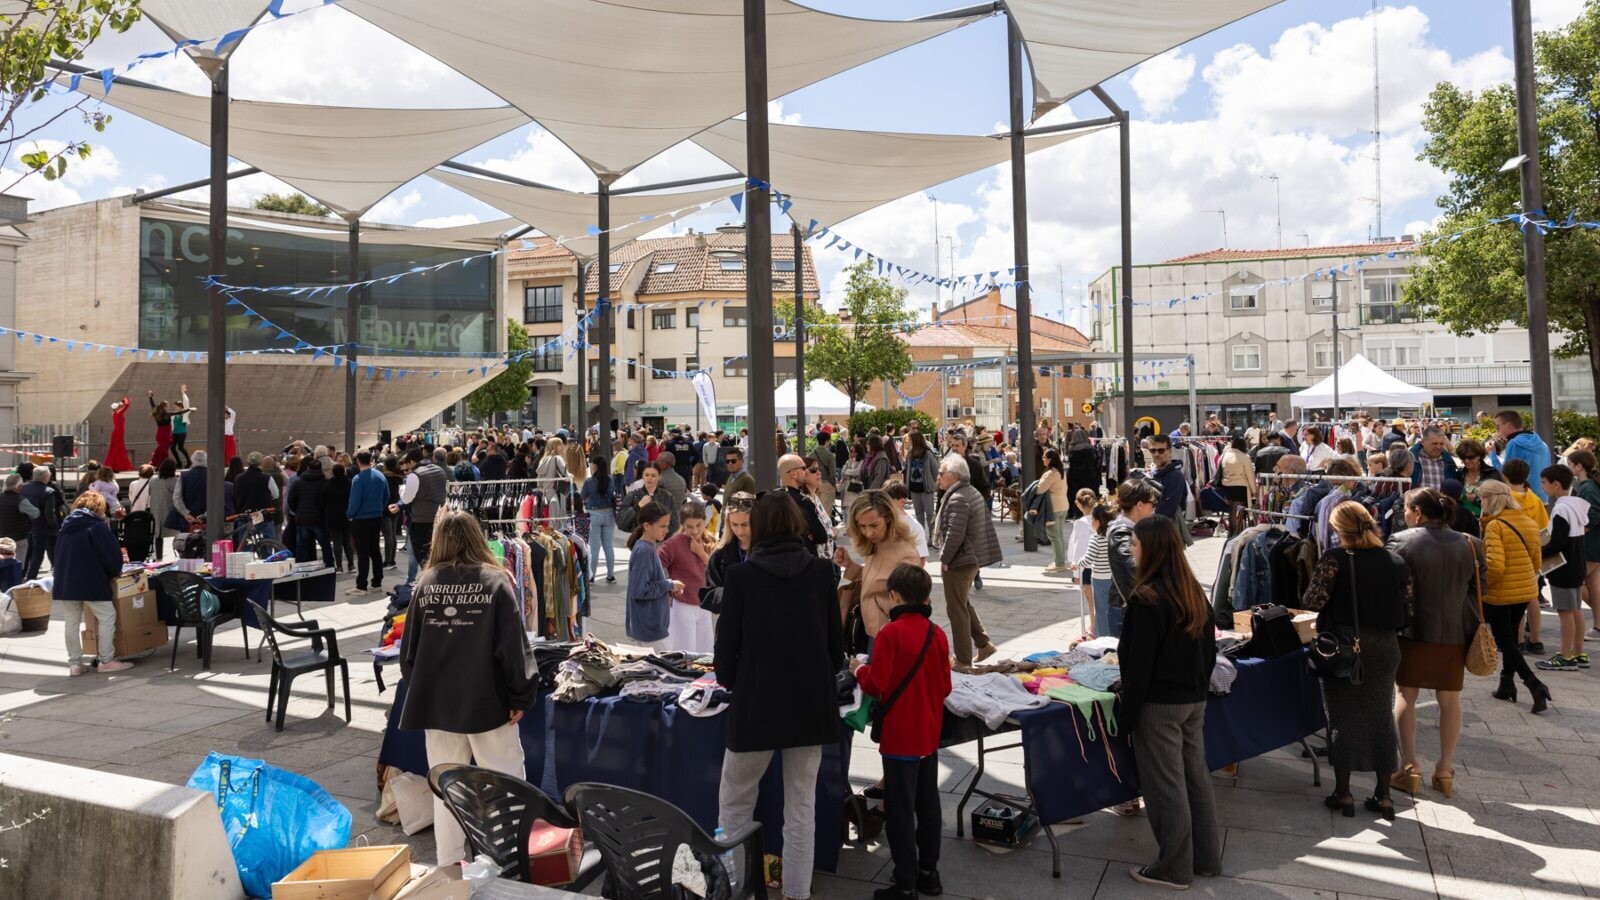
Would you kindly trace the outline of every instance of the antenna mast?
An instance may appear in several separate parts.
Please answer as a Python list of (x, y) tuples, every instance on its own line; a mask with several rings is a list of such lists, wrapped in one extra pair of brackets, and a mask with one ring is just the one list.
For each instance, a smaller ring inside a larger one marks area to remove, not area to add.
[(1373, 237), (1377, 240), (1383, 236), (1383, 217), (1381, 151), (1382, 146), (1380, 121), (1381, 103), (1378, 14), (1378, 0), (1372, 0), (1371, 8), (1372, 15), (1373, 83), (1374, 87), (1373, 108), (1373, 157), (1375, 169), (1375, 224), (1376, 232)]

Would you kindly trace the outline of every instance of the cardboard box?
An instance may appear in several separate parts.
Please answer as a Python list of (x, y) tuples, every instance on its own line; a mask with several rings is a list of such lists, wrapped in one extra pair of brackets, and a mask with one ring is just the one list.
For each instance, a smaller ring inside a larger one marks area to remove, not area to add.
[(372, 847), (318, 851), (273, 886), (272, 897), (276, 900), (392, 900), (411, 879), (410, 848), (406, 845), (385, 845)]
[(1020, 846), (1038, 825), (1037, 816), (1025, 808), (1025, 800), (1007, 798), (989, 800), (971, 813), (971, 832), (974, 841), (1012, 847)]
[[(167, 625), (159, 619), (155, 592), (145, 592), (131, 597), (117, 598), (114, 603), (117, 612), (113, 650), (114, 657), (129, 657), (164, 646), (168, 640)], [(90, 608), (84, 608), (82, 640), (83, 651), (86, 656), (98, 654), (98, 622)]]
[(47, 630), (50, 619), (52, 600), (50, 592), (35, 586), (19, 586), (12, 589), (11, 594), (21, 620), (23, 632), (41, 632)]
[(126, 572), (113, 580), (113, 591), (114, 597), (119, 598), (131, 597), (145, 592), (149, 590), (147, 573), (142, 569), (131, 572)]
[(294, 563), (288, 560), (274, 562), (254, 561), (247, 564), (244, 568), (243, 577), (248, 580), (277, 579), (289, 576), (293, 571)]
[(213, 542), (211, 546), (211, 562), (213, 571), (220, 577), (226, 577), (226, 558), (228, 554), (233, 552), (233, 542), (227, 538)]
[[(1290, 608), (1293, 624), (1302, 644), (1309, 644), (1314, 640), (1316, 633), (1316, 612)], [(1247, 637), (1252, 632), (1251, 623), (1251, 610), (1234, 611), (1234, 630)]]
[(253, 552), (234, 552), (228, 553), (225, 562), (226, 578), (244, 578), (247, 566), (258, 559)]

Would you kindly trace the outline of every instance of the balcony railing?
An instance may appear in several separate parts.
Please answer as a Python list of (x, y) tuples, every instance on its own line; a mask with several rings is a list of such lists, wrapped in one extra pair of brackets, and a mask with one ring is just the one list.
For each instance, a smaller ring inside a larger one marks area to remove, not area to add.
[(1432, 388), (1523, 387), (1531, 385), (1531, 364), (1509, 363), (1445, 365), (1422, 367), (1401, 367), (1385, 369), (1393, 376), (1414, 386)]

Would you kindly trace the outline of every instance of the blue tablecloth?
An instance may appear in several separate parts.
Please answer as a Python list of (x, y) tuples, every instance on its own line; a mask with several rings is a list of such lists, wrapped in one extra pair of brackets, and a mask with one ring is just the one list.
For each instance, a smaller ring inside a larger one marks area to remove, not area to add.
[[(1083, 720), (1073, 708), (1061, 703), (1041, 709), (1016, 712), (1027, 762), (1028, 780), (1042, 823), (1058, 823), (1132, 799), (1140, 794), (1133, 752), (1125, 734), (1108, 738), (1096, 727), (1096, 740), (1089, 741)], [(1270, 660), (1241, 660), (1231, 694), (1210, 697), (1207, 708), (1205, 734), (1208, 766), (1214, 770), (1296, 742), (1323, 728), (1325, 721), (1320, 685), (1308, 671), (1303, 651)]]
[[(619, 697), (592, 698), (578, 703), (558, 703), (546, 694), (525, 715), (519, 725), (525, 755), (526, 779), (558, 799), (568, 786), (585, 781), (617, 785), (650, 793), (677, 805), (710, 833), (717, 825), (718, 788), (725, 743), (725, 715), (702, 718), (689, 715), (672, 703), (630, 701)], [(825, 871), (835, 871), (844, 835), (843, 811), (853, 732), (841, 723), (840, 743), (824, 748), (817, 789), (815, 865)], [(380, 762), (422, 775), (428, 768), (422, 733), (398, 729), (398, 716), (406, 695), (406, 683), (399, 682), (379, 755)], [(776, 757), (762, 785), (756, 813), (768, 852), (782, 854), (782, 792), (780, 760)]]

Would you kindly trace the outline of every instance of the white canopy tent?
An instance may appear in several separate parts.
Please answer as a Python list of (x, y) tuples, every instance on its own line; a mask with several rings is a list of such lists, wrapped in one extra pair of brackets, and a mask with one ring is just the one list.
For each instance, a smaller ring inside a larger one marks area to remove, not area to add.
[[(850, 397), (830, 383), (819, 379), (808, 382), (805, 398), (805, 408), (808, 417), (819, 415), (845, 415), (850, 413)], [(794, 416), (797, 412), (795, 402), (797, 394), (795, 379), (789, 379), (776, 389), (774, 414), (778, 416)], [(876, 407), (864, 402), (856, 402), (855, 411), (873, 411)], [(735, 408), (735, 416), (748, 416), (749, 409), (748, 403)]]
[[(442, 161), (526, 125), (530, 119), (512, 107), (445, 109), (377, 109), (233, 100), (229, 107), (228, 154), (286, 182), (343, 215), (358, 216), (398, 188)], [(81, 92), (206, 145), (210, 138), (210, 97), (119, 84), (108, 94), (99, 80), (85, 77), (78, 86)]]
[[(768, 130), (772, 186), (795, 203), (791, 215), (803, 225), (812, 218), (821, 226), (832, 226), (855, 215), (932, 186), (1008, 161), (1011, 147), (1003, 136), (995, 137), (843, 130), (797, 125), (770, 124)], [(729, 119), (693, 137), (694, 142), (742, 172), (748, 163), (744, 121)], [(1087, 130), (1027, 139), (1027, 149), (1033, 153), (1095, 132)]]
[[(1390, 375), (1371, 362), (1363, 355), (1358, 354), (1343, 365), (1338, 372), (1339, 383), (1338, 406), (1343, 409), (1374, 406), (1419, 407), (1433, 403), (1434, 395), (1431, 390), (1414, 386)], [(1318, 409), (1334, 407), (1334, 376), (1330, 375), (1315, 385), (1291, 395), (1291, 405), (1298, 409)]]
[[(568, 146), (598, 175), (620, 175), (713, 124), (735, 116), (745, 109), (744, 26), (742, 5), (721, 0), (631, 0), (625, 3), (600, 3), (589, 0), (546, 0), (531, 6), (523, 0), (477, 0), (471, 3), (441, 3), (436, 0), (345, 0), (339, 5), (428, 54), (521, 109)], [(768, 98), (776, 99), (818, 81), (983, 18), (987, 13), (934, 21), (879, 21), (824, 13), (784, 0), (767, 0), (767, 28), (773, 39), (767, 46)]]

